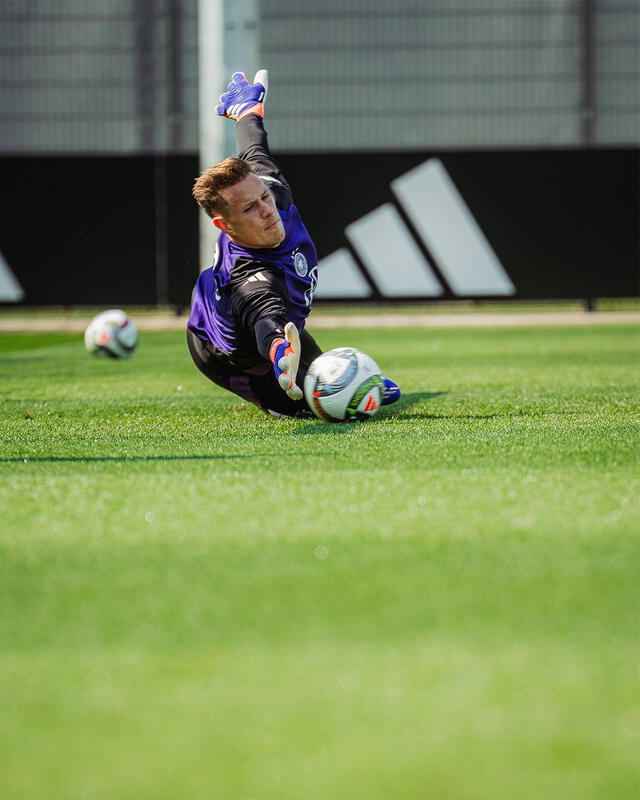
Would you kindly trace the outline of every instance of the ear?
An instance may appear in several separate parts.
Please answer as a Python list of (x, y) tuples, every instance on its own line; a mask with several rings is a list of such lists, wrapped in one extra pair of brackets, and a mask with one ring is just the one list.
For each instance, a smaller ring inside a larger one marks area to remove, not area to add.
[(220, 216), (215, 216), (212, 218), (212, 222), (215, 227), (224, 232), (227, 232), (229, 229), (229, 227), (225, 220)]

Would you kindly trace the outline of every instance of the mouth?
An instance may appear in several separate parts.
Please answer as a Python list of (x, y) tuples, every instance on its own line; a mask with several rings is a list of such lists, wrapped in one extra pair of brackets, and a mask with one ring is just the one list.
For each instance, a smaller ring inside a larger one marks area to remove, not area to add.
[(273, 223), (268, 226), (267, 226), (266, 230), (270, 230), (277, 226), (280, 220), (278, 219), (276, 219)]

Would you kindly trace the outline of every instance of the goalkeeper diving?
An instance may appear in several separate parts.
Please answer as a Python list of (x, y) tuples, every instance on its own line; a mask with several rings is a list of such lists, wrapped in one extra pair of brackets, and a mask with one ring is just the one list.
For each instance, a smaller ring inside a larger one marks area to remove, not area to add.
[[(310, 363), (323, 352), (305, 328), (318, 278), (316, 249), (293, 201), (292, 191), (269, 150), (263, 119), (268, 85), (267, 70), (259, 70), (251, 84), (243, 73), (235, 72), (215, 111), (218, 115), (236, 121), (237, 158), (229, 158), (206, 169), (195, 182), (192, 195), (220, 231), (212, 266), (201, 273), (194, 289), (187, 333), (188, 348), (196, 365), (208, 379), (275, 416), (312, 417), (301, 388)], [(384, 377), (383, 406), (394, 402), (401, 396), (397, 384)]]

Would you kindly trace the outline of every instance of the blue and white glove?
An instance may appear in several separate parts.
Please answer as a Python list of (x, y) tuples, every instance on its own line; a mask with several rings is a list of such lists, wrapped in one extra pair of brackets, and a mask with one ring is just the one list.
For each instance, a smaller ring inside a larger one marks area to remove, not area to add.
[(263, 69), (258, 71), (253, 79), (253, 83), (249, 83), (244, 73), (240, 72), (234, 73), (226, 90), (219, 98), (219, 104), (216, 108), (216, 114), (238, 121), (248, 114), (253, 113), (264, 117), (264, 105), (268, 89), (268, 71)]
[(302, 400), (303, 393), (296, 383), (296, 379), (300, 360), (301, 346), (298, 330), (293, 323), (289, 322), (285, 325), (284, 338), (275, 339), (271, 346), (270, 357), (274, 367), (274, 371), (280, 386), (291, 400)]

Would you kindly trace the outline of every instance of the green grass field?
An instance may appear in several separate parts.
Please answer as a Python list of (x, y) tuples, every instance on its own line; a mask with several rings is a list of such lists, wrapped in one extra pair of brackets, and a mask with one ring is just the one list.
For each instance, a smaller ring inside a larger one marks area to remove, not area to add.
[(77, 335), (0, 335), (0, 792), (3, 798), (291, 800), (451, 800), (636, 798), (640, 790), (638, 702), (639, 354), (637, 329), (623, 327), (320, 332), (322, 348), (350, 344), (371, 353), (406, 392), (402, 402), (367, 423), (345, 426), (269, 418), (208, 383), (190, 362), (181, 333), (144, 334), (135, 357), (124, 363), (90, 358)]

